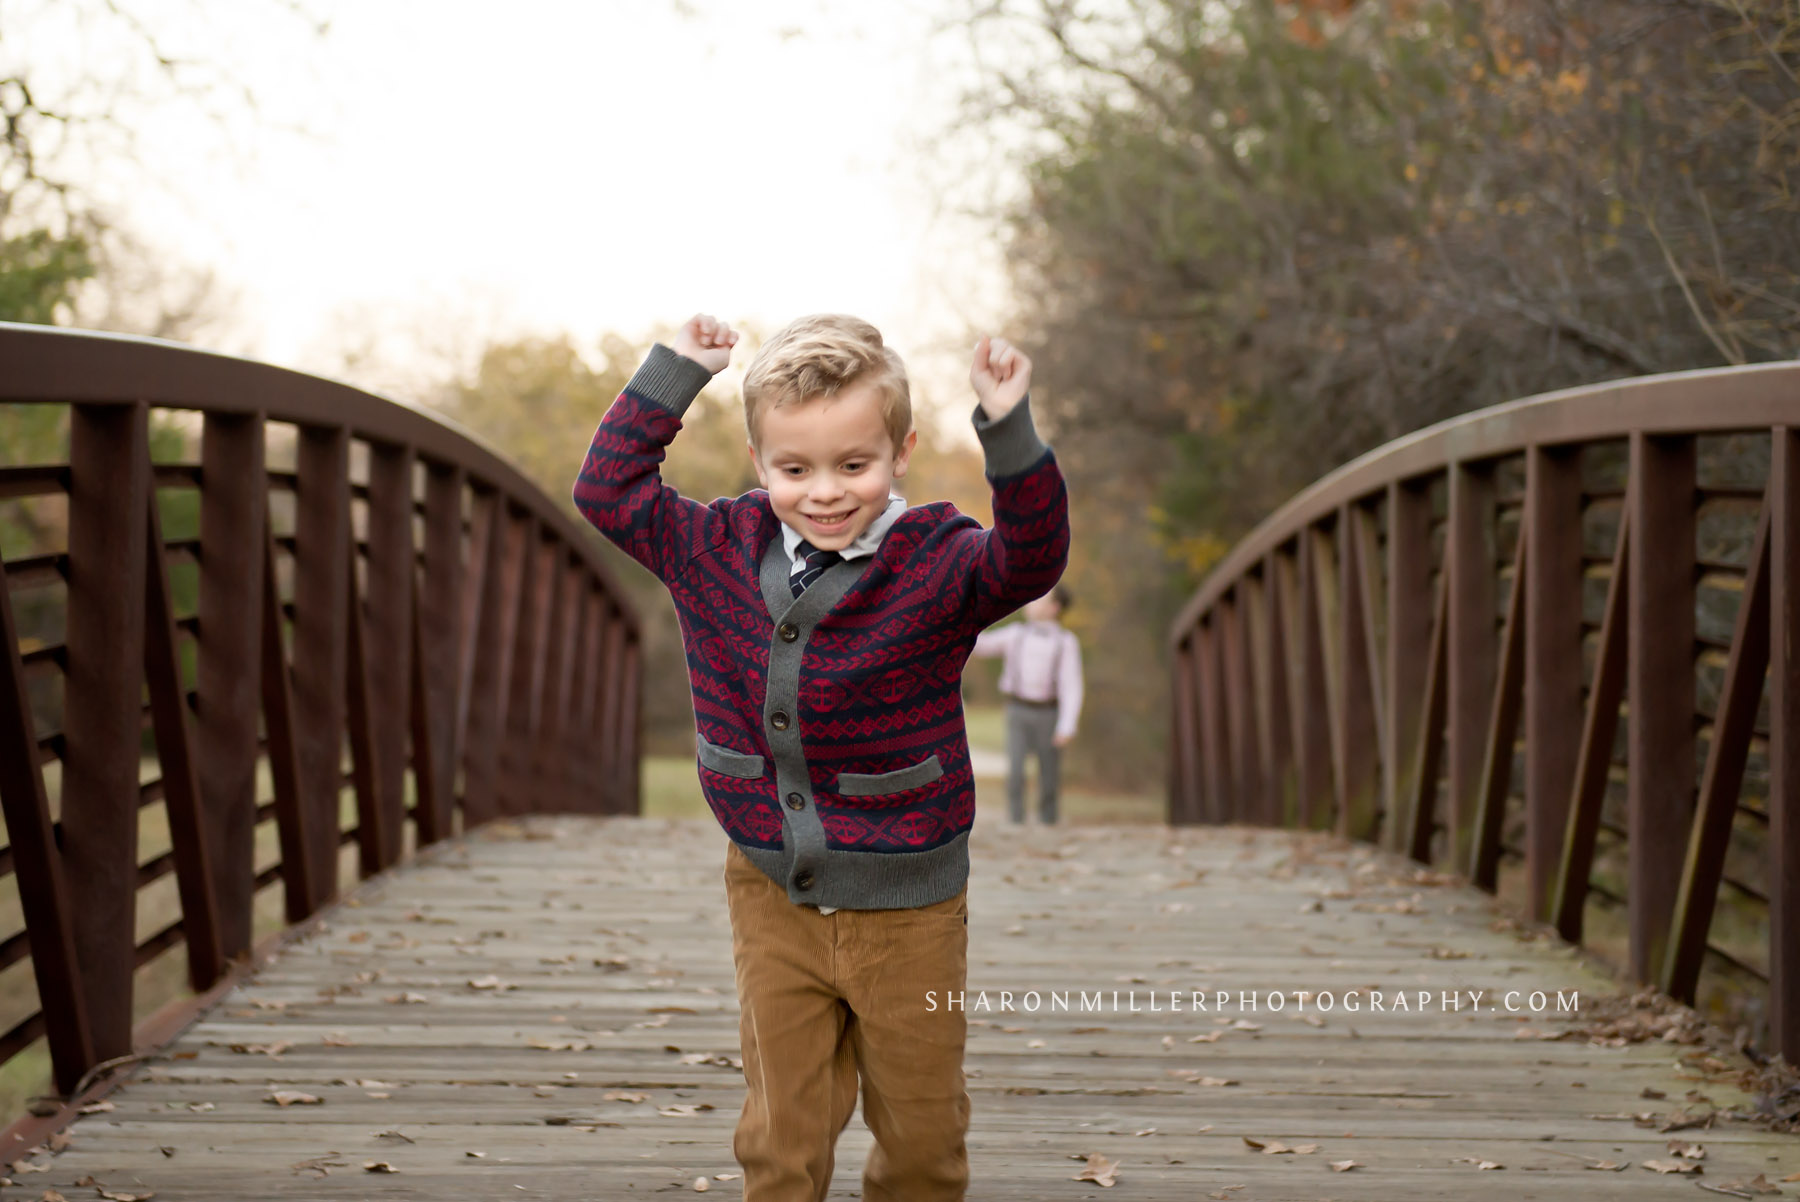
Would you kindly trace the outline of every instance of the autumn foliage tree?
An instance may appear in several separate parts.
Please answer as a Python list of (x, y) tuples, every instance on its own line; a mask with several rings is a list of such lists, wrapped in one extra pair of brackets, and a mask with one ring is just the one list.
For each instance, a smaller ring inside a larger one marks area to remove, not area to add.
[(988, 0), (968, 12), (971, 38), (1025, 49), (981, 77), (964, 102), (965, 128), (987, 131), (998, 121), (1025, 131), (1021, 199), (993, 215), (1004, 230), (1020, 329), (1044, 383), (1033, 397), (1056, 430), (1078, 508), (1072, 580), (1112, 609), (1091, 631), (1106, 643), (1094, 666), (1098, 738), (1112, 762), (1154, 766), (1161, 737), (1160, 636), (1166, 616), (1227, 547), (1293, 492), (1353, 456), (1443, 417), (1535, 392), (1621, 376), (1795, 356), (1800, 345), (1800, 13), (1789, 0), (1310, 0), (1115, 0)]

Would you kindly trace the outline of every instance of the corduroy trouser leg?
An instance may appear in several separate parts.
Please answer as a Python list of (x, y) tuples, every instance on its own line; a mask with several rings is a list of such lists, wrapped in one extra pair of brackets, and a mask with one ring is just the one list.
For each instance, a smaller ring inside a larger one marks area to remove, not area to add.
[(829, 914), (788, 901), (787, 893), (730, 843), (724, 870), (733, 939), (746, 1096), (732, 1146), (744, 1173), (744, 1202), (820, 1202), (830, 1189), (836, 1140), (854, 1111), (860, 1076), (864, 1119), (876, 1140), (863, 1171), (864, 1202), (958, 1202), (965, 1197), (969, 1173), (965, 1140), (971, 1108), (962, 1073), (967, 1016), (946, 999), (965, 990), (967, 958), (966, 893), (913, 909), (839, 910)]

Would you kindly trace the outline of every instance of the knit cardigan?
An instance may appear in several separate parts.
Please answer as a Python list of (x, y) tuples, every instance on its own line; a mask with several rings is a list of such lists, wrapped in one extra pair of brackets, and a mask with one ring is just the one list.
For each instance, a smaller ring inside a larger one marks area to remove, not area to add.
[(961, 676), (979, 630), (1053, 588), (1066, 564), (1069, 536), (1066, 489), (1054, 456), (1034, 431), (1027, 397), (997, 421), (974, 415), (992, 489), (994, 526), (988, 530), (946, 501), (910, 507), (891, 525), (874, 554), (833, 564), (796, 600), (788, 582), (790, 563), (765, 489), (700, 505), (662, 482), (659, 467), (688, 406), (711, 376), (704, 367), (658, 343), (599, 423), (572, 495), (586, 519), (668, 587), (677, 612), (692, 690), (699, 780), (708, 806), (729, 837), (798, 904), (855, 909), (917, 907), (951, 897), (966, 883), (975, 794), (961, 699)]

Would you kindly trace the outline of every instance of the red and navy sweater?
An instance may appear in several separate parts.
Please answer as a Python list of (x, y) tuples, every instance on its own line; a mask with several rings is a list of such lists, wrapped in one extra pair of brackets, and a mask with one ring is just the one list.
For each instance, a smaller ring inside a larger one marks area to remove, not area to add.
[(598, 426), (572, 495), (584, 517), (668, 586), (677, 611), (693, 694), (700, 784), (712, 813), (744, 853), (799, 903), (853, 909), (915, 907), (953, 896), (966, 883), (975, 794), (961, 700), (961, 674), (979, 631), (1055, 586), (1067, 561), (1069, 533), (1066, 489), (1053, 454), (1034, 431), (1027, 397), (998, 421), (974, 416), (993, 493), (994, 527), (988, 530), (946, 501), (906, 508), (871, 555), (832, 565), (796, 600), (787, 584), (790, 564), (766, 490), (700, 505), (664, 483), (658, 470), (684, 412), (711, 375), (700, 365), (658, 343)]

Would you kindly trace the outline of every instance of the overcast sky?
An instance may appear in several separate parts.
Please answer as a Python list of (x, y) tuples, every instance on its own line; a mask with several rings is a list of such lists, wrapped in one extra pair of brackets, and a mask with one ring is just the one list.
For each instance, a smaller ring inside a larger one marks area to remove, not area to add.
[[(216, 270), (226, 319), (207, 336), (224, 349), (330, 373), (354, 350), (403, 369), (510, 332), (567, 330), (586, 343), (608, 328), (634, 337), (700, 310), (770, 328), (804, 312), (842, 309), (874, 320), (912, 365), (923, 392), (956, 402), (967, 388), (963, 323), (988, 323), (1004, 301), (997, 251), (980, 229), (943, 211), (939, 186), (970, 147), (945, 142), (967, 45), (960, 34), (929, 36), (950, 0), (755, 0), (506, 0), (301, 0), (330, 27), (316, 39), (271, 0), (132, 0), (169, 49), (226, 63), (255, 91), (260, 113), (227, 102), (225, 123), (179, 104), (149, 108), (134, 157), (110, 156), (84, 169), (91, 185), (136, 230), (185, 264)], [(109, 61), (109, 39), (69, 17), (77, 6), (42, 3), (27, 26), (33, 63), (66, 62), (73, 78)]]

